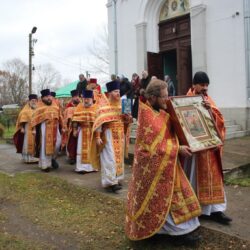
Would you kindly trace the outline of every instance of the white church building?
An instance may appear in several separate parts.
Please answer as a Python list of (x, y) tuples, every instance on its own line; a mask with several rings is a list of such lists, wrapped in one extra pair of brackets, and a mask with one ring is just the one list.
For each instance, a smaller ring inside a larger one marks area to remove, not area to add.
[(209, 94), (220, 108), (228, 123), (228, 135), (241, 136), (250, 131), (250, 0), (107, 0), (110, 55), (110, 74), (123, 74), (130, 79), (134, 71), (140, 75), (142, 70), (147, 69), (150, 75), (163, 79), (164, 75), (169, 75), (174, 82), (178, 95), (183, 95), (191, 85), (193, 73), (201, 70), (207, 72), (210, 79)]

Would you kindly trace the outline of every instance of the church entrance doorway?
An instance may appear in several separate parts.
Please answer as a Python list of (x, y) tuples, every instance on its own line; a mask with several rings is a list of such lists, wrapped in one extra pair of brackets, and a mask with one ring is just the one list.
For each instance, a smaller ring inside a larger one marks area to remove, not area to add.
[(148, 52), (148, 70), (150, 75), (154, 75), (161, 79), (164, 79), (164, 75), (169, 75), (175, 84), (176, 90), (177, 95), (185, 95), (187, 91), (192, 85), (192, 63), (191, 42), (190, 19), (190, 15), (186, 14), (169, 20), (163, 21), (159, 23), (159, 45), (160, 53), (154, 53)]
[(169, 75), (171, 79), (173, 82), (175, 87), (176, 93), (178, 93), (177, 76), (177, 50), (175, 49), (173, 50), (171, 50), (165, 53), (163, 53), (163, 72), (164, 76)]

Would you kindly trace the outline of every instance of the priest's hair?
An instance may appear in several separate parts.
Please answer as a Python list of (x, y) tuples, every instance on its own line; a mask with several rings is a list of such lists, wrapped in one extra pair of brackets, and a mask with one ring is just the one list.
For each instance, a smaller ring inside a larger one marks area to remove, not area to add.
[(155, 80), (151, 80), (146, 89), (145, 93), (145, 97), (148, 99), (153, 96), (160, 97), (161, 95), (161, 90), (167, 88), (168, 86), (168, 84), (166, 82), (159, 79), (153, 79)]

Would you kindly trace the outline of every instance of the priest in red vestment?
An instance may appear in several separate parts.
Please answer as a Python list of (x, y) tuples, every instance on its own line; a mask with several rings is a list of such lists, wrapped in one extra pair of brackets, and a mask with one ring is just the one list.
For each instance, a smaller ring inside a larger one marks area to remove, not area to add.
[[(197, 153), (192, 156), (192, 159), (185, 158), (184, 168), (197, 194), (197, 196), (202, 207), (202, 217), (204, 218), (213, 220), (219, 223), (228, 225), (233, 220), (224, 214), (226, 207), (226, 199), (223, 181), (222, 162), (221, 156), (222, 154), (222, 147), (217, 147), (219, 148), (205, 150)], [(222, 140), (223, 142), (225, 138), (225, 127), (223, 115), (219, 110), (212, 99), (208, 94), (209, 78), (205, 72), (200, 71), (194, 75), (192, 88), (187, 93), (188, 96), (199, 95), (204, 95), (204, 106), (211, 111)]]
[(173, 239), (184, 244), (196, 244), (202, 237), (192, 232), (200, 226), (197, 216), (202, 212), (197, 198), (180, 164), (179, 155), (190, 156), (191, 154), (190, 148), (186, 146), (180, 146), (176, 135), (172, 126), (170, 115), (165, 111), (167, 107), (166, 102), (168, 98), (167, 83), (158, 79), (150, 82), (146, 89), (145, 95), (147, 99), (146, 103), (140, 102), (139, 106), (137, 136), (135, 147), (135, 156), (132, 171), (132, 177), (129, 185), (127, 198), (126, 214), (125, 231), (128, 237), (132, 240), (140, 240), (148, 238), (156, 234), (165, 234), (173, 236)]

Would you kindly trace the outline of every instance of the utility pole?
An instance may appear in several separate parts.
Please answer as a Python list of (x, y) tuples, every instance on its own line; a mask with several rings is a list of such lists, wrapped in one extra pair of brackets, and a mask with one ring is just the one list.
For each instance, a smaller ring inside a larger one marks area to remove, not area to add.
[(34, 56), (34, 51), (32, 43), (32, 34), (34, 34), (36, 32), (37, 28), (38, 27), (33, 27), (31, 33), (29, 35), (29, 96), (32, 92), (32, 56)]
[(90, 76), (90, 74), (87, 70), (86, 72), (86, 78), (88, 79)]

